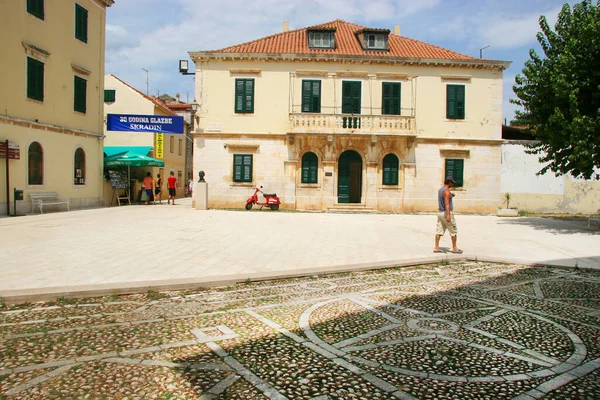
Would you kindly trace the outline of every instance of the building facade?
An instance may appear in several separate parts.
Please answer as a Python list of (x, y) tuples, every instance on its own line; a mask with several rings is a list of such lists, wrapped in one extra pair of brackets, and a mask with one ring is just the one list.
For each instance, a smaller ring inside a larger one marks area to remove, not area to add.
[[(105, 130), (106, 137), (104, 141), (106, 155), (115, 154), (109, 150), (121, 151), (127, 149), (143, 155), (161, 159), (165, 163), (164, 167), (150, 167), (143, 169), (136, 169), (133, 177), (141, 181), (148, 170), (155, 178), (159, 172), (163, 180), (163, 193), (167, 193), (166, 188), (166, 179), (171, 171), (178, 180), (177, 197), (183, 197), (184, 193), (183, 189), (187, 181), (185, 175), (185, 145), (186, 138), (184, 134), (163, 134), (163, 151), (162, 158), (157, 149), (157, 133), (147, 132), (134, 132), (112, 131)], [(105, 91), (104, 114), (131, 114), (169, 116), (178, 116), (172, 111), (162, 102), (156, 98), (147, 95), (131, 86), (114, 75), (108, 74), (104, 78)], [(110, 185), (105, 182), (106, 193), (110, 191)]]
[(340, 209), (366, 209), (403, 212), (437, 210), (437, 190), (447, 174), (459, 181), (457, 209), (472, 212), (488, 212), (496, 209), (500, 201), (502, 99), (502, 75), (509, 62), (478, 59), (401, 36), (397, 27), (394, 32), (336, 21), (288, 32), (284, 23), (284, 32), (246, 43), (214, 51), (189, 52), (196, 65), (195, 96), (199, 105), (200, 124), (195, 131), (194, 171), (204, 170), (209, 187), (209, 206), (214, 207), (239, 208), (258, 185), (281, 196), (282, 208), (313, 210)]
[[(0, 77), (2, 81), (0, 95), (0, 141), (8, 140), (12, 147), (19, 147), (20, 159), (9, 160), (10, 196), (12, 202), (12, 188), (24, 190), (24, 201), (17, 202), (17, 212), (21, 214), (31, 212), (30, 193), (51, 192), (58, 193), (61, 198), (69, 198), (71, 208), (98, 206), (102, 204), (103, 92), (105, 49), (106, 8), (114, 4), (114, 0), (67, 0), (58, 2), (45, 0), (14, 0), (0, 2), (0, 47), (4, 50), (0, 64)], [(0, 185), (0, 214), (6, 214), (6, 182)], [(6, 176), (6, 164), (3, 158), (0, 163), (0, 176)]]

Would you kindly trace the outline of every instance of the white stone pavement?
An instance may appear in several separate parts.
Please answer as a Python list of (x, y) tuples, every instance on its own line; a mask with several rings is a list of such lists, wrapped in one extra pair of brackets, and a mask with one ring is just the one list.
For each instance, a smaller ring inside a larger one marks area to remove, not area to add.
[[(130, 206), (52, 213), (12, 218), (0, 218), (0, 296), (63, 291), (70, 292), (81, 288), (142, 287), (161, 282), (214, 282), (223, 279), (274, 276), (380, 265), (389, 265), (449, 257), (450, 253), (439, 255), (432, 253), (436, 215), (307, 213), (264, 210), (260, 211), (228, 211), (218, 210), (198, 211), (191, 208), (190, 199), (181, 199), (178, 205)], [(569, 221), (534, 217), (506, 218), (458, 214), (458, 246), (464, 250), (464, 256), (572, 266), (600, 269), (600, 229), (587, 230), (585, 221)], [(447, 233), (440, 244), (449, 251), (450, 241)]]

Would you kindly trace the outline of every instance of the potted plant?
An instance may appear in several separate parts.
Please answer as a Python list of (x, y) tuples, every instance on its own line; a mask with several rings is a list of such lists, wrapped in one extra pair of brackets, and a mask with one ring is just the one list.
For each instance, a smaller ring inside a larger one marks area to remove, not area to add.
[(518, 215), (518, 209), (516, 208), (510, 208), (510, 193), (506, 192), (504, 195), (504, 200), (503, 204), (506, 204), (506, 208), (498, 208), (497, 215), (497, 216), (504, 217), (517, 217)]

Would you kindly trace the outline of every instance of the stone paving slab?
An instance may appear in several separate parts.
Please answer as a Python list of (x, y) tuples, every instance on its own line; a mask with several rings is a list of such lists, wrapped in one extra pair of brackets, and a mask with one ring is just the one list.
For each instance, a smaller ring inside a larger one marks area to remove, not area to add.
[[(600, 271), (502, 264), (488, 262), (443, 260), (427, 265), (237, 284), (227, 287), (63, 300), (45, 303), (4, 305), (0, 310), (0, 399), (108, 398), (209, 399), (388, 399), (549, 399), (600, 398), (600, 320), (593, 311), (600, 311)], [(523, 290), (536, 284), (539, 290)]]
[[(131, 206), (62, 212), (12, 218), (0, 218), (0, 256), (3, 278), (0, 282), (0, 295), (18, 300), (50, 293), (54, 296), (116, 294), (138, 289), (171, 287), (181, 289), (195, 285), (220, 285), (247, 279), (261, 279), (392, 266), (455, 257), (449, 251), (450, 239), (446, 234), (441, 244), (446, 253), (438, 255), (432, 253), (435, 215), (377, 214), (345, 214), (297, 212), (198, 210), (191, 209), (190, 199), (183, 199), (175, 206)], [(586, 229), (585, 223), (547, 218), (506, 218), (458, 214), (457, 218), (459, 229), (459, 246), (464, 249), (463, 259), (471, 259), (573, 267), (600, 268), (600, 229)]]

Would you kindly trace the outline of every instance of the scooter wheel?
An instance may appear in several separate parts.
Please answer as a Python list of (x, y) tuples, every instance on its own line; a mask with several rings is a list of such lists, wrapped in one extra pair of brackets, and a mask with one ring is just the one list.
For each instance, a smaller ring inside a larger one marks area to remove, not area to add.
[(251, 210), (253, 205), (253, 203), (249, 202), (247, 204), (246, 202), (245, 209), (247, 210)]
[(279, 209), (279, 205), (278, 204), (274, 204), (269, 206), (271, 210), (275, 211)]

